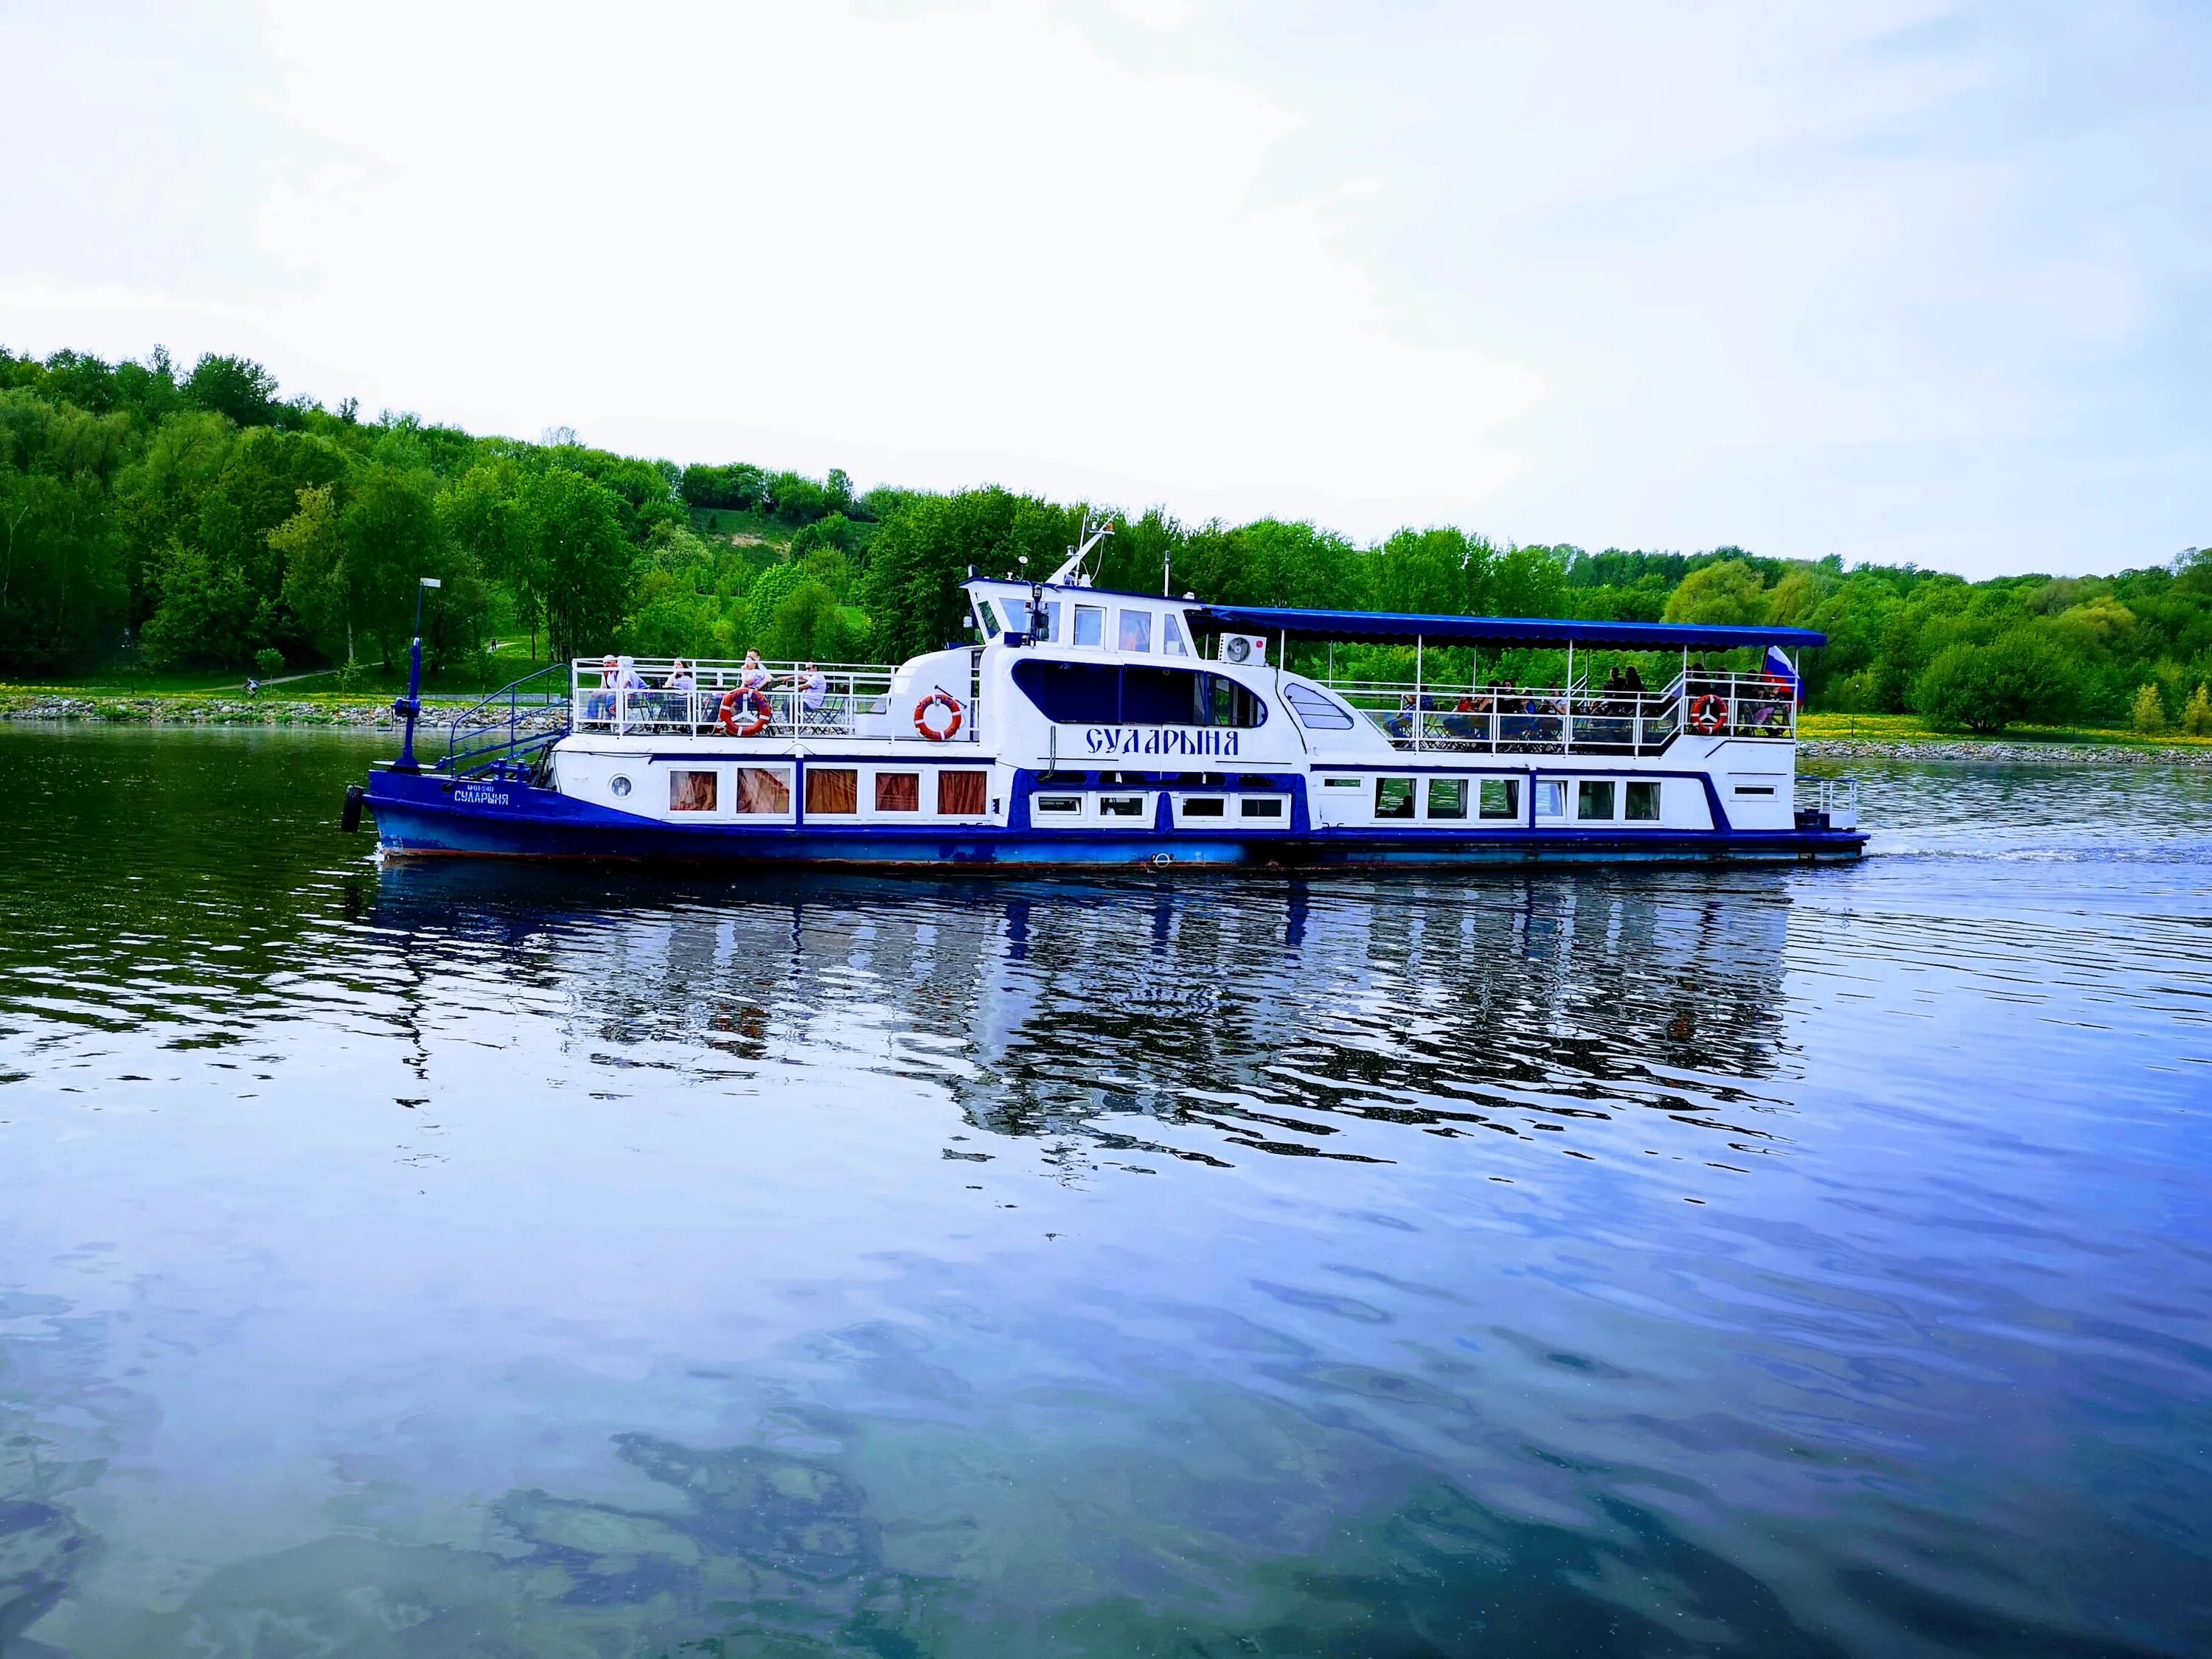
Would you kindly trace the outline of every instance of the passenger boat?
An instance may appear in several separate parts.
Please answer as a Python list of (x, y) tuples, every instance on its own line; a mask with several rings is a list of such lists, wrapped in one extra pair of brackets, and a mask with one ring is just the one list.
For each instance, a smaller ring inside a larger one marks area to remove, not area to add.
[[(400, 757), (348, 792), (347, 827), (368, 807), (386, 854), (714, 861), (733, 864), (1329, 866), (1844, 860), (1863, 852), (1853, 786), (1797, 779), (1796, 651), (1825, 643), (1809, 630), (1334, 611), (1236, 605), (1095, 588), (1084, 571), (1090, 534), (1049, 580), (974, 577), (964, 582), (972, 638), (894, 666), (773, 665), (766, 677), (730, 662), (698, 662), (692, 689), (663, 690), (672, 663), (584, 659), (540, 672), (452, 720), (442, 759), (418, 763), (419, 642)], [(1431, 651), (1565, 648), (1567, 684), (1540, 690), (1426, 679)], [(1382, 642), (1410, 647), (1416, 673), (1406, 684), (1344, 682), (1289, 669), (1291, 647)], [(1625, 692), (1577, 683), (1574, 662), (1593, 651), (1656, 653), (1662, 690)], [(1767, 653), (1758, 672), (1705, 671), (1694, 658), (1748, 647)]]

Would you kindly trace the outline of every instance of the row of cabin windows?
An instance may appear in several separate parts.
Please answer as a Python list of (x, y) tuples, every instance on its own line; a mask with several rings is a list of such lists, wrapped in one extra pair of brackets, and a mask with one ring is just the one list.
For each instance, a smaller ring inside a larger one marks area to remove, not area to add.
[[(1063, 606), (1060, 600), (1045, 601), (1036, 628), (1031, 629), (1032, 607), (1022, 600), (1000, 600), (1007, 628), (1040, 641), (1067, 642), (1081, 647), (1103, 648), (1107, 640), (1109, 606), (1073, 604), (1071, 632), (1062, 634)], [(1113, 611), (1115, 647), (1121, 652), (1151, 653), (1157, 635), (1159, 654), (1176, 658), (1192, 655), (1176, 614), (1125, 606)], [(999, 629), (993, 605), (982, 606), (987, 633), (995, 635)]]
[(1262, 726), (1268, 714), (1265, 702), (1241, 683), (1229, 676), (1194, 670), (1073, 662), (1027, 657), (1012, 670), (1015, 684), (1049, 720), (1062, 725), (1170, 725), (1249, 728)]
[[(1085, 796), (1080, 794), (1038, 793), (1031, 798), (1032, 817), (1037, 821), (1075, 822), (1087, 817), (1107, 822), (1123, 820), (1142, 823), (1150, 821), (1149, 797), (1140, 794)], [(1281, 822), (1288, 818), (1288, 799), (1283, 795), (1177, 795), (1174, 799), (1176, 821), (1239, 819), (1258, 823)]]
[[(1521, 817), (1522, 780), (1507, 778), (1429, 778), (1381, 777), (1372, 780), (1374, 817), (1379, 820), (1412, 821), (1418, 816), (1430, 821), (1480, 820), (1516, 821)], [(1656, 780), (1581, 780), (1573, 783), (1573, 818), (1583, 822), (1660, 822), (1662, 785)], [(1568, 781), (1540, 779), (1533, 785), (1534, 817), (1557, 818), (1568, 816)], [(1326, 788), (1358, 788), (1361, 780), (1333, 778), (1323, 781)]]
[[(791, 771), (782, 768), (738, 767), (732, 769), (733, 807), (738, 814), (787, 815), (792, 809)], [(856, 815), (864, 797), (857, 769), (809, 768), (805, 775), (805, 804), (809, 816)], [(936, 769), (931, 788), (936, 815), (952, 817), (981, 817), (988, 812), (989, 773), (984, 770)], [(879, 770), (872, 774), (867, 798), (877, 813), (921, 814), (925, 791), (921, 772)], [(718, 812), (721, 793), (720, 770), (676, 769), (670, 771), (670, 810), (675, 813)]]

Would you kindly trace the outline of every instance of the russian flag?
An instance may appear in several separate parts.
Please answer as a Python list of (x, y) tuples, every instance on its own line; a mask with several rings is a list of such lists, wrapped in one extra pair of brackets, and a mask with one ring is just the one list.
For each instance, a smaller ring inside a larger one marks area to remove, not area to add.
[(1790, 688), (1793, 703), (1802, 705), (1803, 698), (1802, 684), (1788, 657), (1778, 646), (1770, 646), (1766, 650), (1764, 665), (1764, 672), (1767, 677), (1787, 684)]

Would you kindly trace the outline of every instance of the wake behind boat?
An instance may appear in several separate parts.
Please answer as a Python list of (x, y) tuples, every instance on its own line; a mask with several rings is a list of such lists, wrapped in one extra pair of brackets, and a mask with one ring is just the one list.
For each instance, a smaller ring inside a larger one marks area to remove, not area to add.
[[(1797, 678), (1790, 653), (1826, 643), (1809, 630), (1317, 611), (1231, 605), (1093, 588), (1083, 570), (1096, 534), (1047, 582), (972, 577), (964, 583), (974, 639), (892, 666), (579, 659), (520, 681), (451, 722), (445, 757), (426, 767), (414, 757), (417, 691), (396, 704), (407, 726), (401, 757), (349, 792), (348, 828), (367, 805), (386, 853), (771, 864), (1350, 866), (1551, 862), (1838, 860), (1861, 854), (1855, 787), (1818, 782), (1802, 799), (1796, 771)], [(1567, 684), (1540, 689), (1425, 680), (1429, 652), (1444, 647), (1565, 648)], [(1290, 672), (1289, 648), (1314, 642), (1410, 646), (1417, 667), (1411, 684), (1347, 683)], [(1595, 650), (1650, 653), (1663, 690), (1630, 676), (1596, 690), (1575, 679), (1575, 655)], [(1707, 670), (1697, 658), (1747, 647), (1767, 653), (1758, 672)]]

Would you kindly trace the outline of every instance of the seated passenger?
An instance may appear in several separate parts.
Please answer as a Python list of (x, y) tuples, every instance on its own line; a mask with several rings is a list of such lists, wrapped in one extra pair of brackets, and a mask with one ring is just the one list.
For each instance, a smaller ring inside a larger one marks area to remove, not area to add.
[(773, 678), (763, 665), (757, 649), (748, 649), (738, 678), (738, 688), (747, 691), (764, 691), (772, 682)]
[(661, 694), (656, 700), (659, 706), (660, 719), (668, 722), (690, 726), (694, 720), (691, 694), (698, 689), (696, 676), (683, 658), (673, 659), (670, 672), (664, 679)]
[(604, 657), (600, 668), (600, 690), (587, 698), (586, 714), (586, 720), (611, 720), (615, 713), (617, 690), (619, 681), (619, 665), (617, 658), (611, 653)]
[(810, 714), (817, 712), (823, 707), (828, 693), (828, 678), (819, 671), (815, 663), (810, 660), (793, 679), (793, 689), (799, 693), (801, 705)]

